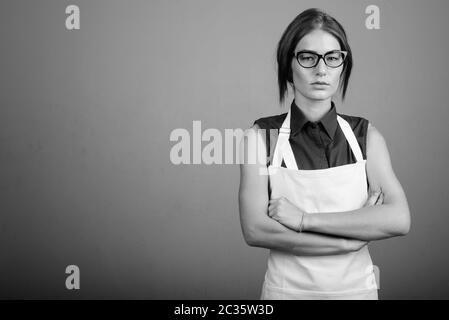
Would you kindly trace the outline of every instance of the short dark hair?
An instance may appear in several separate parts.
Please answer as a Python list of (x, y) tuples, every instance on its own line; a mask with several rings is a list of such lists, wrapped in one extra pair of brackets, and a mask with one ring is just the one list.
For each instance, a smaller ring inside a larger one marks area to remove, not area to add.
[(334, 18), (320, 9), (312, 8), (304, 11), (297, 16), (288, 26), (284, 32), (278, 44), (277, 49), (278, 78), (279, 92), (279, 100), (282, 105), (287, 93), (287, 87), (288, 83), (293, 83), (292, 71), (291, 66), (291, 62), (294, 57), (294, 50), (301, 39), (310, 32), (316, 29), (320, 29), (329, 33), (336, 37), (341, 47), (341, 51), (347, 51), (347, 55), (340, 78), (340, 90), (342, 90), (342, 100), (344, 100), (353, 64), (352, 53), (343, 26)]

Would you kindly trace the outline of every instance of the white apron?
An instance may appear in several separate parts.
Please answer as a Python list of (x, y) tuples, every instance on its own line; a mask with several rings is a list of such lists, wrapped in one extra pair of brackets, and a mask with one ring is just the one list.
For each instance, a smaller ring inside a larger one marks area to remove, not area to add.
[[(365, 164), (362, 153), (355, 136), (348, 122), (337, 115), (338, 123), (344, 134), (357, 160), (357, 163), (316, 170), (298, 170), (293, 152), (289, 142), (291, 109), (280, 130), (274, 153), (272, 164), (268, 168), (270, 186), (271, 190), (270, 200), (284, 196), (297, 206), (309, 214), (329, 212), (341, 212), (362, 208), (368, 197)], [(276, 250), (270, 250), (267, 269), (262, 290), (261, 299), (366, 299), (378, 300), (378, 298), (372, 262), (367, 245), (360, 250), (346, 254), (323, 256), (299, 256)], [(281, 167), (283, 158), (287, 168)]]

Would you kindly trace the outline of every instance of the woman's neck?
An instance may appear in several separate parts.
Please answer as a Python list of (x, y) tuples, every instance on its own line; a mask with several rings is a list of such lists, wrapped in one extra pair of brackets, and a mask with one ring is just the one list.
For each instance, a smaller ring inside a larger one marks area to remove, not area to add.
[(295, 104), (302, 112), (309, 121), (314, 122), (319, 121), (331, 108), (331, 98), (324, 100), (313, 100), (307, 99), (303, 96), (295, 95)]

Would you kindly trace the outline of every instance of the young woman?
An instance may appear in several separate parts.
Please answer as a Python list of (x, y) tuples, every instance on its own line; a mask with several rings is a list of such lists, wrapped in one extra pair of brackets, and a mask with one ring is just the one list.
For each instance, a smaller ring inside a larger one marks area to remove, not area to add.
[(281, 104), (285, 98), (289, 84), (295, 95), (288, 112), (280, 115), (258, 119), (242, 141), (243, 154), (257, 154), (268, 161), (262, 164), (241, 163), (241, 178), (239, 194), (240, 220), (245, 241), (251, 246), (269, 248), (270, 254), (260, 299), (378, 299), (372, 261), (367, 246), (367, 242), (408, 234), (410, 227), (410, 214), (405, 194), (393, 171), (385, 141), (379, 131), (364, 118), (339, 114), (332, 99), (340, 88), (344, 100), (352, 67), (352, 55), (344, 29), (334, 18), (318, 9), (310, 9), (301, 13), (292, 21), (283, 34), (277, 48), (278, 80)]

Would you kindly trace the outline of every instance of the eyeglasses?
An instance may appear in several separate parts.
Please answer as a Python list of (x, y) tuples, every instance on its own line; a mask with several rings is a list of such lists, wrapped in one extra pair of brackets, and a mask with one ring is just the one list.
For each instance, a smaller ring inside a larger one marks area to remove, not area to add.
[(301, 66), (305, 68), (312, 68), (318, 65), (320, 59), (323, 59), (324, 63), (329, 67), (334, 68), (341, 66), (344, 62), (347, 55), (347, 51), (334, 50), (328, 52), (323, 55), (321, 55), (313, 51), (303, 50), (305, 51), (300, 51), (295, 54), (296, 59)]

